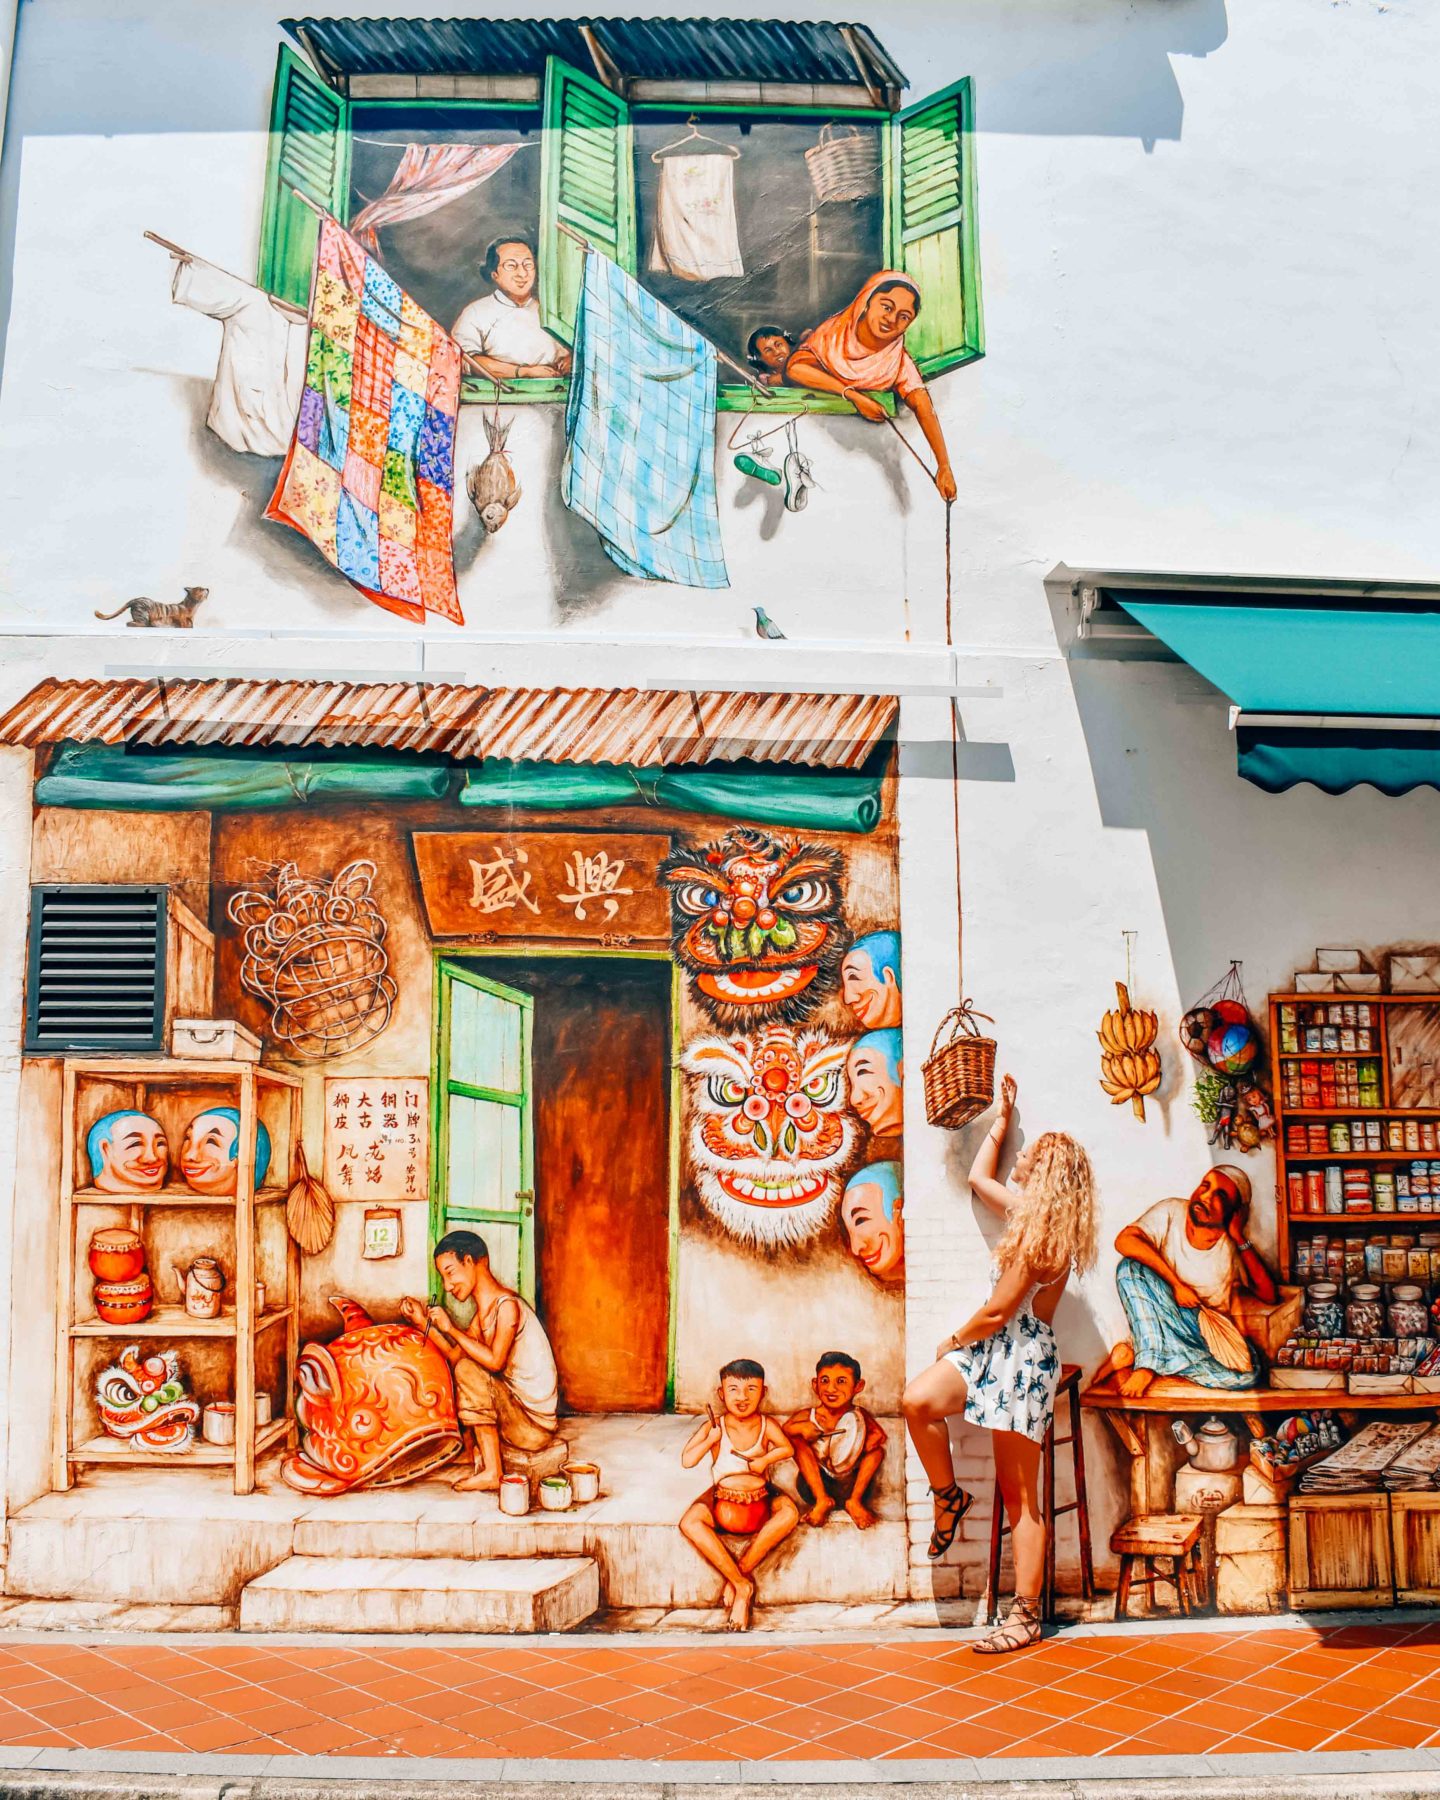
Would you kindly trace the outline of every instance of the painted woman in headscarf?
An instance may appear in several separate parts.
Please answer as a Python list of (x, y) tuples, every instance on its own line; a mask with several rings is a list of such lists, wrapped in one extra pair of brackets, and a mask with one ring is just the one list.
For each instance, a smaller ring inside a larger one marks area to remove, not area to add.
[(819, 324), (790, 357), (786, 366), (786, 380), (793, 385), (841, 395), (867, 420), (880, 423), (887, 415), (874, 394), (892, 391), (915, 415), (938, 464), (933, 480), (946, 502), (954, 501), (957, 490), (941, 426), (920, 372), (904, 345), (905, 334), (920, 312), (921, 297), (917, 286), (903, 273), (886, 269), (869, 278), (850, 305)]

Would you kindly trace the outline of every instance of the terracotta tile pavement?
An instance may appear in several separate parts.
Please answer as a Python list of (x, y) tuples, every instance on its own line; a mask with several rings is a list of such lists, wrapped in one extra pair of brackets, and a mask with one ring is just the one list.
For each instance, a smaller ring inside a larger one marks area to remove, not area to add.
[(1440, 1623), (1402, 1625), (1064, 1635), (1003, 1661), (977, 1657), (963, 1639), (867, 1640), (796, 1644), (557, 1641), (448, 1647), (400, 1640), (363, 1646), (223, 1641), (172, 1643), (10, 1641), (0, 1648), (0, 1742), (14, 1746), (266, 1755), (754, 1761), (939, 1759), (951, 1756), (1087, 1756), (1440, 1747)]

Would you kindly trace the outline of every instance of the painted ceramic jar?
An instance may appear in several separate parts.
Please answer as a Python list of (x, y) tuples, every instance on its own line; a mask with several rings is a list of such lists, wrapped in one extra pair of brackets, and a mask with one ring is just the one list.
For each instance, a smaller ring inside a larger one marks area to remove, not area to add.
[(96, 1282), (93, 1290), (96, 1315), (106, 1323), (121, 1325), (138, 1324), (149, 1317), (153, 1306), (153, 1289), (148, 1273), (127, 1281)]
[(144, 1273), (146, 1260), (142, 1241), (138, 1233), (126, 1227), (109, 1227), (96, 1230), (89, 1241), (88, 1266), (96, 1280), (103, 1283), (122, 1283), (134, 1280)]
[(1428, 1319), (1423, 1290), (1419, 1285), (1401, 1284), (1392, 1288), (1389, 1312), (1390, 1334), (1398, 1338), (1426, 1336)]
[(225, 1278), (216, 1258), (199, 1255), (183, 1274), (183, 1299), (184, 1309), (188, 1316), (198, 1319), (214, 1319), (220, 1317)]

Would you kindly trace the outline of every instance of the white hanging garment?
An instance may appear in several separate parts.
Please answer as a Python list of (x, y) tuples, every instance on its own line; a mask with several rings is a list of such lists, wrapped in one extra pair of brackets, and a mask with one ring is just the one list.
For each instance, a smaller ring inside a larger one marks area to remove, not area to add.
[(734, 200), (735, 158), (723, 153), (677, 154), (661, 160), (655, 233), (649, 261), (652, 272), (667, 272), (686, 280), (701, 281), (744, 275)]
[(281, 309), (266, 293), (197, 257), (177, 258), (171, 299), (222, 323), (222, 340), (206, 423), (228, 446), (242, 453), (281, 457), (289, 451), (304, 384), (308, 344), (308, 324), (305, 316)]

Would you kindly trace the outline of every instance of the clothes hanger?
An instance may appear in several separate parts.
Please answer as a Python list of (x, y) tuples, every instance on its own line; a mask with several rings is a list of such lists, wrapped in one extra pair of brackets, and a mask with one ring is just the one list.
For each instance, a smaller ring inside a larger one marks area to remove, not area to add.
[(732, 160), (739, 160), (741, 153), (738, 148), (701, 131), (698, 126), (697, 115), (691, 114), (687, 120), (688, 130), (683, 137), (653, 152), (651, 158), (653, 163), (660, 163), (672, 152), (679, 150), (688, 144), (697, 141), (712, 144)]

